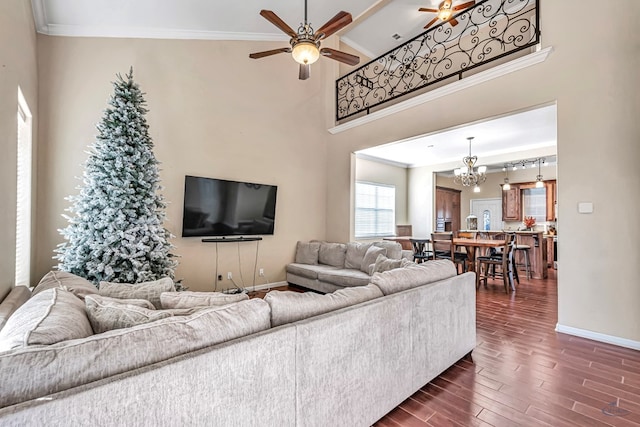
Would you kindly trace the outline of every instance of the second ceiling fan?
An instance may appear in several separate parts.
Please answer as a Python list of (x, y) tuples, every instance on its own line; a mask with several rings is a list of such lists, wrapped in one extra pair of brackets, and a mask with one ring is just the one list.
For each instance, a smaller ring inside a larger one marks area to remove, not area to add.
[(290, 42), (291, 46), (262, 52), (252, 53), (248, 56), (253, 59), (257, 59), (281, 53), (291, 53), (294, 60), (300, 64), (299, 71), (299, 79), (304, 80), (308, 79), (310, 75), (310, 65), (316, 61), (321, 55), (349, 65), (357, 65), (360, 57), (330, 48), (320, 48), (321, 41), (343, 28), (353, 21), (350, 13), (341, 11), (322, 26), (315, 32), (307, 19), (307, 1), (305, 0), (305, 10), (304, 23), (300, 24), (297, 33), (273, 12), (269, 10), (261, 10), (260, 15), (291, 37)]
[(437, 15), (434, 19), (427, 23), (424, 28), (426, 29), (430, 27), (436, 22), (440, 20), (444, 22), (449, 22), (451, 26), (456, 26), (459, 22), (454, 18), (452, 17), (455, 12), (462, 11), (476, 4), (474, 0), (466, 2), (462, 4), (455, 6), (452, 5), (453, 1), (451, 0), (444, 0), (439, 5), (438, 9), (428, 8), (419, 8), (419, 11), (424, 12), (436, 13)]

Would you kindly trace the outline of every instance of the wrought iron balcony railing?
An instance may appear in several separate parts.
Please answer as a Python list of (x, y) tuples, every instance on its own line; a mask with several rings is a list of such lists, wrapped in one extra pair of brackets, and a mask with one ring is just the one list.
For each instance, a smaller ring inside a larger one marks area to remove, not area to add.
[(411, 93), (454, 77), (462, 79), (465, 72), (532, 47), (539, 43), (539, 0), (484, 0), (456, 15), (458, 25), (453, 26), (445, 22), (430, 29), (348, 74), (336, 81), (337, 121), (362, 113), (369, 114), (373, 108)]

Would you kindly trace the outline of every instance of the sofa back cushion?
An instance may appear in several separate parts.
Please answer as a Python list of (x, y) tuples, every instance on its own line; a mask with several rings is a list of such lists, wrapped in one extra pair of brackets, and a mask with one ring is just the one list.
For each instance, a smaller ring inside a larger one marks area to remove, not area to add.
[(323, 295), (312, 292), (308, 292), (302, 293), (290, 291), (270, 291), (265, 297), (265, 301), (271, 306), (271, 322), (273, 327), (318, 315), (328, 312), (383, 296), (379, 288), (373, 285), (351, 287), (338, 290), (332, 293)]
[(97, 287), (90, 281), (84, 278), (68, 272), (62, 271), (54, 271), (52, 270), (44, 276), (33, 290), (32, 295), (36, 295), (45, 290), (53, 288), (62, 288), (73, 293), (73, 294), (82, 299), (89, 294), (94, 294), (98, 293)]
[(296, 247), (295, 263), (301, 264), (314, 265), (318, 265), (318, 259), (320, 246), (320, 242), (315, 241), (313, 242), (304, 242), (298, 241)]
[(328, 265), (340, 268), (344, 268), (345, 263), (346, 249), (346, 245), (342, 243), (321, 242), (320, 245), (318, 261), (321, 264)]
[(387, 295), (402, 291), (419, 286), (452, 277), (457, 276), (457, 270), (454, 264), (448, 260), (435, 260), (420, 264), (416, 264), (403, 268), (399, 268), (379, 273), (374, 273), (371, 279), (371, 283), (379, 287), (382, 292)]
[(247, 293), (231, 294), (227, 294), (220, 292), (201, 292), (184, 291), (180, 292), (165, 292), (160, 295), (161, 304), (164, 309), (181, 309), (211, 306), (222, 306), (249, 299)]
[(0, 303), (0, 329), (2, 329), (9, 317), (31, 297), (31, 290), (25, 286), (16, 286), (11, 289), (9, 293)]
[(402, 257), (402, 246), (399, 242), (389, 241), (383, 240), (372, 244), (375, 246), (387, 249), (386, 250), (386, 254), (387, 258), (400, 260)]
[(106, 282), (100, 282), (99, 291), (100, 295), (121, 299), (144, 299), (150, 301), (156, 309), (162, 308), (161, 304), (160, 295), (164, 292), (175, 292), (175, 286), (173, 280), (168, 277), (157, 280), (133, 284)]
[(372, 270), (369, 275), (372, 275), (377, 272), (383, 272), (401, 267), (402, 263), (407, 260), (397, 259), (391, 259), (381, 254), (376, 258), (375, 264), (373, 264)]
[[(50, 346), (19, 349), (0, 354), (0, 377), (2, 381), (2, 392), (0, 396), (0, 408), (20, 402), (44, 396), (124, 372), (133, 370), (186, 353), (268, 329), (270, 325), (270, 306), (262, 299), (253, 299), (224, 307), (204, 308), (189, 316), (174, 316), (130, 328), (114, 330), (82, 339), (63, 342)], [(29, 367), (27, 371), (15, 367)]]
[(84, 309), (84, 303), (70, 292), (60, 288), (53, 288), (42, 291), (35, 295), (18, 308), (8, 320), (0, 332), (0, 352), (7, 351), (12, 349), (34, 345), (48, 345), (71, 339), (84, 338), (94, 334)]
[(369, 243), (350, 242), (346, 244), (345, 268), (354, 269), (361, 270), (362, 262), (367, 250), (373, 243)]

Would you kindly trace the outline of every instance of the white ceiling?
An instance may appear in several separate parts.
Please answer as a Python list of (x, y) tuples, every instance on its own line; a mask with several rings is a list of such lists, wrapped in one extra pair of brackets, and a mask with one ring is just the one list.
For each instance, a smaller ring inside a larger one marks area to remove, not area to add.
[[(288, 36), (259, 15), (261, 9), (270, 9), (295, 30), (304, 18), (304, 0), (252, 0), (232, 1), (186, 0), (32, 0), (37, 31), (51, 35), (89, 37), (123, 37), (187, 39), (288, 41)], [(556, 114), (555, 105), (495, 119), (444, 130), (436, 134), (416, 137), (411, 139), (365, 150), (359, 154), (408, 166), (434, 165), (459, 160), (468, 153), (468, 136), (474, 136), (472, 151), (481, 158), (500, 153), (513, 153), (513, 160), (518, 160), (518, 152), (545, 147), (556, 147)], [(316, 30), (339, 11), (345, 10), (353, 15), (354, 22), (336, 34), (345, 42), (368, 56), (376, 57), (422, 32), (425, 24), (433, 18), (432, 14), (417, 11), (421, 7), (437, 8), (441, 0), (308, 0), (308, 19)], [(394, 33), (403, 36), (400, 40), (392, 39)], [(457, 0), (454, 5), (463, 1)]]

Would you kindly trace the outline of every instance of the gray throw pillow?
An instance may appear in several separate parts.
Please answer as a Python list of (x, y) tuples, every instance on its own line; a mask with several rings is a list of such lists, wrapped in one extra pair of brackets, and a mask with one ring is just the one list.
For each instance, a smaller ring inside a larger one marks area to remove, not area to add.
[(110, 330), (126, 328), (173, 316), (171, 312), (146, 308), (136, 305), (126, 303), (130, 300), (121, 300), (110, 298), (94, 298), (94, 296), (86, 296), (85, 303), (87, 315), (94, 333), (99, 334)]
[(392, 241), (386, 241), (384, 240), (373, 243), (373, 245), (379, 247), (387, 249), (386, 256), (391, 259), (402, 259), (402, 246), (400, 243)]
[(164, 292), (175, 292), (175, 286), (173, 280), (169, 276), (158, 280), (133, 284), (108, 282), (100, 282), (99, 291), (100, 295), (121, 299), (144, 299), (150, 301), (156, 309), (162, 308), (160, 299), (160, 295)]
[(318, 259), (320, 246), (320, 242), (304, 242), (298, 241), (296, 247), (295, 263), (313, 265), (318, 265)]
[(318, 261), (320, 265), (321, 264), (328, 265), (340, 268), (344, 268), (345, 262), (346, 249), (346, 245), (341, 243), (336, 243), (322, 242), (320, 245)]
[(52, 270), (46, 274), (32, 291), (32, 295), (35, 295), (45, 290), (53, 288), (62, 288), (72, 293), (76, 296), (82, 299), (89, 294), (94, 294), (98, 293), (97, 287), (91, 282), (84, 278), (65, 271), (54, 271)]
[(365, 255), (367, 250), (373, 243), (369, 243), (349, 242), (346, 246), (345, 268), (354, 269), (361, 270), (362, 261)]
[(47, 345), (73, 339), (83, 338), (93, 335), (92, 329), (84, 309), (84, 303), (70, 292), (60, 288), (52, 288), (40, 292), (28, 300), (13, 313), (0, 332), (0, 352), (32, 345)]
[(160, 295), (161, 303), (163, 309), (180, 309), (211, 306), (221, 306), (230, 304), (249, 299), (249, 297), (246, 293), (232, 294), (227, 294), (219, 292), (200, 292), (185, 291), (181, 292), (165, 292)]
[(369, 265), (374, 264), (379, 254), (386, 255), (386, 249), (375, 246), (372, 246), (367, 249), (361, 265), (360, 270), (368, 274), (369, 274)]
[(370, 275), (377, 272), (382, 272), (398, 268), (401, 268), (403, 260), (401, 259), (396, 260), (387, 258), (385, 255), (380, 254), (376, 259), (373, 270)]

